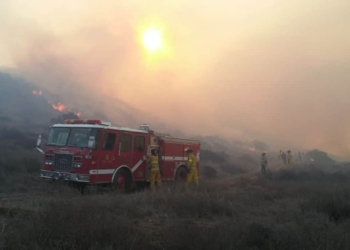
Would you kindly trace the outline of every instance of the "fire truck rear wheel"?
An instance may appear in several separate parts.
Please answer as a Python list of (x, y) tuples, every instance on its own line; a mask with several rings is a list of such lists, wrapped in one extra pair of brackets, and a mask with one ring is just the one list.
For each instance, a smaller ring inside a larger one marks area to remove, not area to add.
[(121, 170), (118, 170), (114, 178), (112, 185), (112, 190), (115, 191), (123, 193), (129, 193), (131, 190), (132, 184), (131, 173), (124, 169), (119, 169)]
[(178, 181), (186, 181), (188, 172), (187, 173), (187, 169), (185, 167), (181, 167), (177, 170), (176, 175), (176, 176), (175, 180)]

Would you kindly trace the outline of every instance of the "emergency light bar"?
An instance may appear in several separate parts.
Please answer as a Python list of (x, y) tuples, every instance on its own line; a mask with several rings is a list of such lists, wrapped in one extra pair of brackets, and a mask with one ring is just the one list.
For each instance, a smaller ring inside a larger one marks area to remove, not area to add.
[(112, 124), (108, 122), (104, 122), (100, 120), (89, 120), (73, 119), (67, 119), (63, 121), (65, 122), (63, 123), (68, 124), (92, 124), (105, 125), (109, 126)]

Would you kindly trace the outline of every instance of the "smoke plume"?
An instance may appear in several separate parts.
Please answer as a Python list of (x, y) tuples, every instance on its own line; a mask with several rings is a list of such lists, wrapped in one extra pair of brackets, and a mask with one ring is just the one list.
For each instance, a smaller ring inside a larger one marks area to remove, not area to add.
[[(61, 102), (70, 107), (79, 107), (83, 115), (93, 115), (102, 111), (123, 125), (134, 125), (142, 121), (152, 124), (160, 121), (194, 134), (211, 134), (250, 140), (256, 139), (285, 147), (319, 148), (339, 155), (350, 156), (350, 118), (346, 112), (350, 104), (350, 51), (348, 45), (350, 31), (349, 1), (341, 0), (334, 2), (323, 0), (316, 3), (299, 0), (282, 2), (277, 0), (257, 1), (216, 1), (212, 0), (167, 2), (151, 1), (63, 1), (50, 3), (38, 0), (28, 2), (17, 0), (0, 4), (0, 55), (0, 65), (15, 67), (22, 75), (61, 98), (54, 102)], [(141, 37), (142, 31), (151, 24), (162, 31), (166, 50), (158, 55), (150, 55), (142, 48)]]

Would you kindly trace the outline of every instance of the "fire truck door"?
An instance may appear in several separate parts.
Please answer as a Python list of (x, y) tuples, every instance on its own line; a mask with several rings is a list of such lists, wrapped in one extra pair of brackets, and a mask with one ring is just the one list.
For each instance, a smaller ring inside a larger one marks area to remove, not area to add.
[(139, 180), (144, 180), (145, 178), (147, 169), (146, 165), (146, 159), (143, 158), (147, 155), (146, 140), (146, 139), (144, 135), (135, 135), (134, 138), (134, 142), (132, 164), (132, 170), (134, 174), (134, 179)]
[(124, 133), (120, 135), (119, 142), (118, 147), (119, 145), (118, 151), (119, 165), (125, 165), (130, 168), (134, 167), (132, 165), (132, 153), (133, 155), (132, 148), (132, 135), (126, 132), (124, 132)]
[(99, 170), (97, 175), (96, 176), (96, 182), (104, 182), (110, 180), (109, 176), (105, 174), (103, 174), (103, 171), (113, 169), (115, 168), (115, 164), (117, 159), (116, 157), (117, 145), (117, 134), (113, 132), (105, 132), (103, 136), (103, 140), (102, 149), (99, 154), (98, 159), (98, 165), (97, 169)]

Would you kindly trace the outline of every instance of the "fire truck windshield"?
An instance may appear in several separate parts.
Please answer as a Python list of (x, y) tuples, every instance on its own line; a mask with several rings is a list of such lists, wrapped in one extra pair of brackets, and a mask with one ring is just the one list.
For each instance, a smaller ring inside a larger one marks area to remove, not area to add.
[(96, 129), (88, 128), (64, 128), (54, 127), (56, 128), (51, 128), (48, 140), (47, 145), (56, 146), (71, 146), (84, 147), (88, 147), (88, 144), (89, 136), (95, 136), (96, 132)]

